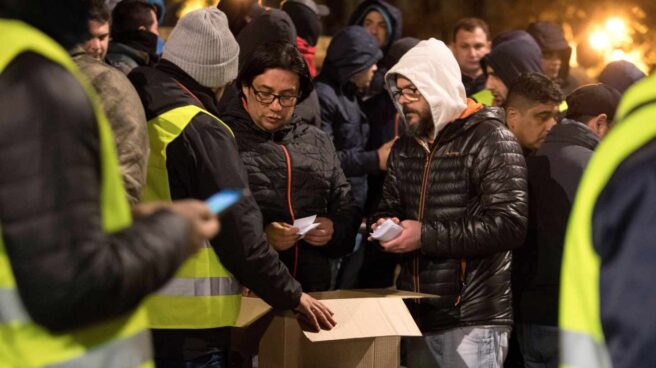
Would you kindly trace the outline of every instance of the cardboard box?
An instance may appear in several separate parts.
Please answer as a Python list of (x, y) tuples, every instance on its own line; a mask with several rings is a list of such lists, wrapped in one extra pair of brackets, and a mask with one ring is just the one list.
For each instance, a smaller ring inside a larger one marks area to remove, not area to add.
[[(356, 368), (393, 368), (400, 367), (400, 336), (422, 336), (402, 299), (430, 297), (430, 295), (384, 289), (374, 290), (343, 290), (315, 293), (311, 294), (321, 301), (333, 311), (337, 326), (330, 331), (322, 331), (317, 333), (302, 331), (293, 313), (288, 312), (275, 315), (260, 341), (259, 348), (259, 368), (300, 368), (304, 367), (321, 368), (325, 367)], [(265, 315), (271, 308), (261, 300), (256, 298), (244, 298), (238, 325), (245, 326)]]

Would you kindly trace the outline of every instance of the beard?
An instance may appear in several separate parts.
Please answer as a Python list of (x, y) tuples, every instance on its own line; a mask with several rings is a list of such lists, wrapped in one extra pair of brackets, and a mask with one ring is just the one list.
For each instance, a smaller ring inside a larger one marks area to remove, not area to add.
[[(408, 135), (417, 138), (432, 138), (434, 128), (435, 130), (432, 118), (429, 114), (423, 114), (420, 112), (412, 109), (404, 108), (403, 113), (408, 123), (407, 132)], [(414, 114), (418, 118), (418, 122), (409, 123), (406, 115), (410, 113)]]

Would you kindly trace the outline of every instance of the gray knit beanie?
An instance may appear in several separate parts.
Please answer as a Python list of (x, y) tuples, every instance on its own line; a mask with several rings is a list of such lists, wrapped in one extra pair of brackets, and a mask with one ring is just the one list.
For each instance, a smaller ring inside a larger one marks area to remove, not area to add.
[(229, 29), (226, 15), (215, 7), (190, 12), (182, 17), (175, 26), (166, 43), (162, 58), (170, 61), (179, 67), (203, 86), (211, 88), (223, 87), (237, 77), (238, 67), (239, 46)]

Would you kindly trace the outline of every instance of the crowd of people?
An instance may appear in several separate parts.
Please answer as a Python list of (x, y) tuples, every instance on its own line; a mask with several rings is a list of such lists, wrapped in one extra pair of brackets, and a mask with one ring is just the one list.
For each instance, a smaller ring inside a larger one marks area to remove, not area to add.
[[(335, 327), (333, 312), (306, 292), (359, 288), (394, 288), (436, 296), (405, 302), (423, 335), (404, 339), (402, 363), (408, 367), (632, 367), (656, 365), (653, 307), (656, 295), (651, 286), (656, 189), (656, 109), (656, 80), (625, 60), (608, 64), (593, 83), (580, 83), (569, 70), (572, 51), (559, 24), (542, 21), (495, 35), (483, 19), (465, 18), (455, 23), (450, 40), (404, 38), (402, 12), (386, 0), (362, 0), (343, 28), (333, 35), (321, 64), (314, 59), (328, 7), (310, 0), (286, 0), (279, 9), (261, 7), (257, 1), (225, 1), (183, 15), (164, 41), (158, 31), (165, 7), (162, 0), (104, 1), (0, 0), (0, 367), (229, 367), (245, 360), (231, 349), (231, 334), (239, 313), (242, 295), (258, 296), (277, 310), (294, 310), (301, 324), (316, 331)], [(218, 217), (204, 200), (225, 189), (243, 189), (244, 197)], [(375, 240), (369, 233), (390, 220), (403, 230), (392, 240)], [(294, 222), (315, 215), (314, 228), (304, 233)]]

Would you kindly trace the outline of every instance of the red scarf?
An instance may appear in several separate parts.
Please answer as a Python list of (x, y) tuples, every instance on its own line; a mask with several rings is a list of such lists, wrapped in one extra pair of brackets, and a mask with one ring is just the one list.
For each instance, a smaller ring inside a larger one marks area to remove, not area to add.
[(296, 42), (298, 50), (300, 51), (307, 63), (310, 73), (313, 79), (317, 73), (316, 69), (315, 60), (316, 47), (311, 45), (305, 40), (300, 37), (297, 37)]

